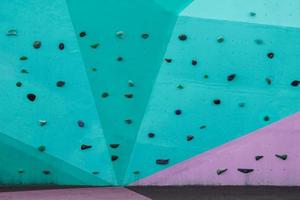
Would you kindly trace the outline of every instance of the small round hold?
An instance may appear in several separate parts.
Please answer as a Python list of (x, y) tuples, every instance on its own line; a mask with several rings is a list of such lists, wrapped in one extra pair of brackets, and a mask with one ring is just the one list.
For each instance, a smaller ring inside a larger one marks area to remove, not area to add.
[(128, 87), (134, 87), (134, 85), (135, 85), (133, 81), (129, 80), (128, 83)]
[(118, 156), (114, 155), (112, 155), (111, 158), (112, 161), (116, 161), (118, 158)]
[(60, 43), (58, 47), (59, 47), (60, 50), (63, 50), (65, 47), (64, 43)]
[(255, 12), (251, 12), (248, 14), (252, 17), (255, 17), (256, 15), (256, 13)]
[(107, 92), (103, 92), (101, 96), (103, 97), (101, 98), (105, 98), (109, 96), (109, 93)]
[(21, 82), (17, 82), (16, 85), (17, 87), (21, 87), (22, 85), (22, 83)]
[(265, 78), (265, 80), (269, 86), (270, 85), (272, 84), (272, 79), (270, 77), (266, 77), (268, 78)]
[(189, 135), (186, 137), (187, 141), (192, 141), (194, 138), (194, 136), (190, 135)]
[(183, 34), (181, 34), (178, 36), (179, 40), (183, 41), (187, 40), (187, 35)]
[(268, 58), (273, 59), (275, 55), (273, 55), (275, 54), (271, 52), (267, 54)]
[(28, 60), (28, 57), (26, 56), (21, 56), (19, 59), (22, 61)]
[(155, 136), (155, 134), (153, 133), (148, 133), (148, 137), (150, 138), (154, 138)]
[(43, 145), (42, 145), (38, 147), (38, 149), (40, 152), (44, 152), (46, 149), (47, 148)]
[(82, 31), (83, 32), (80, 32), (79, 36), (81, 37), (85, 37), (86, 36), (86, 32)]
[(245, 107), (245, 103), (242, 102), (242, 103), (237, 104), (240, 106), (238, 107)]
[(122, 31), (118, 31), (116, 34), (116, 35), (119, 39), (123, 39), (124, 37), (124, 32)]
[(253, 41), (258, 45), (262, 45), (263, 44), (263, 40), (259, 39), (257, 39)]
[(224, 38), (223, 36), (219, 36), (217, 39), (218, 44), (219, 43), (223, 43), (225, 39)]
[(182, 113), (182, 111), (178, 109), (176, 110), (175, 111), (176, 116), (177, 115), (181, 115)]
[(299, 80), (295, 80), (291, 82), (291, 86), (296, 87), (300, 85), (300, 81)]
[(213, 100), (213, 103), (216, 105), (220, 105), (221, 104), (221, 100), (220, 99), (217, 99)]
[(65, 81), (57, 81), (56, 86), (59, 87), (63, 87), (65, 85)]
[(264, 119), (264, 121), (269, 121), (270, 119), (270, 117), (269, 116), (265, 116)]
[(172, 62), (172, 59), (168, 58), (165, 58), (165, 62), (170, 63)]
[(149, 34), (145, 33), (144, 33), (140, 36), (144, 39), (145, 39), (149, 38)]
[(23, 169), (19, 169), (18, 172), (19, 174), (23, 174), (24, 172), (24, 170)]
[(77, 123), (79, 127), (83, 128), (85, 125), (85, 124), (83, 120), (78, 120)]
[(132, 124), (134, 122), (130, 119), (126, 119), (124, 120), (126, 124)]
[(120, 62), (123, 61), (123, 57), (118, 57), (117, 60), (118, 61)]
[(96, 67), (92, 67), (91, 69), (94, 73), (95, 71), (96, 73), (97, 69)]
[(184, 89), (184, 86), (182, 84), (178, 84), (180, 85), (177, 85), (177, 89), (181, 89), (180, 90)]
[(33, 43), (33, 47), (36, 49), (39, 49), (40, 48), (42, 44), (41, 41), (36, 41)]
[(36, 95), (32, 93), (28, 94), (27, 93), (27, 98), (32, 102), (36, 100)]
[(204, 79), (208, 79), (210, 77), (208, 75), (204, 75), (203, 77)]
[(192, 65), (195, 66), (198, 64), (197, 60), (192, 60)]
[(49, 170), (43, 170), (43, 172), (42, 170), (43, 174), (48, 175), (51, 173)]
[(228, 74), (227, 80), (229, 81), (233, 81), (235, 79), (236, 75), (237, 74), (230, 74), (229, 76)]

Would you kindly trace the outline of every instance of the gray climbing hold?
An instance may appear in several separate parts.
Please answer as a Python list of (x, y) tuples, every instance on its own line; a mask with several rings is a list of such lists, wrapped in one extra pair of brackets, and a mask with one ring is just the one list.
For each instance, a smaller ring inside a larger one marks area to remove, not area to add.
[(240, 172), (247, 174), (252, 172), (255, 170), (253, 169), (249, 169), (241, 168), (236, 169)]
[(122, 39), (124, 38), (125, 33), (122, 31), (118, 31), (116, 34), (117, 38)]
[(134, 87), (135, 85), (135, 83), (131, 80), (129, 80), (128, 83), (128, 87)]
[(13, 29), (9, 30), (6, 34), (8, 36), (17, 36), (17, 31)]
[(220, 175), (227, 171), (229, 169), (219, 169), (216, 171), (217, 175)]
[(218, 38), (217, 36), (217, 42), (219, 43), (223, 43), (225, 39), (224, 38), (223, 36), (219, 36)]
[(156, 164), (161, 165), (165, 165), (169, 163), (169, 159), (158, 159), (157, 161), (156, 159)]
[(277, 154), (275, 156), (283, 160), (286, 160), (288, 157), (288, 155), (286, 154), (281, 155)]

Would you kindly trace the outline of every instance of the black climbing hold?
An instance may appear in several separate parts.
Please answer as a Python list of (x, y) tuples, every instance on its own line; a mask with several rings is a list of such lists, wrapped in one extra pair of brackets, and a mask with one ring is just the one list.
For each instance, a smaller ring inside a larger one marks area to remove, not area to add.
[(21, 56), (19, 59), (22, 61), (28, 60), (28, 57), (26, 56)]
[(83, 120), (78, 120), (77, 122), (78, 126), (82, 128), (83, 126), (84, 128), (85, 124)]
[(89, 145), (82, 144), (81, 146), (81, 150), (84, 150), (92, 148), (92, 147), (93, 146)]
[(149, 38), (149, 34), (145, 33), (144, 33), (140, 36), (144, 39), (145, 39)]
[(263, 44), (263, 40), (259, 39), (257, 39), (253, 41), (258, 45), (262, 45)]
[(126, 119), (124, 120), (126, 124), (132, 124), (133, 121), (130, 119)]
[(254, 171), (254, 169), (250, 169), (239, 168), (237, 169), (239, 172), (246, 173), (244, 174), (250, 173)]
[(112, 155), (111, 158), (112, 161), (116, 161), (118, 158), (118, 156), (114, 155)]
[(263, 158), (265, 156), (260, 155), (256, 155), (258, 156), (255, 156), (255, 160), (257, 161)]
[(30, 73), (25, 69), (23, 69), (19, 72), (26, 74)]
[(157, 161), (156, 159), (156, 164), (163, 165), (165, 165), (169, 163), (169, 159), (158, 159)]
[(59, 87), (63, 87), (65, 85), (65, 81), (57, 81), (56, 86)]
[(51, 172), (48, 170), (44, 170), (42, 171), (45, 175), (49, 175)]
[(22, 85), (22, 83), (21, 82), (17, 82), (16, 85), (17, 87), (21, 87)]
[(239, 105), (238, 103), (239, 107), (245, 107), (245, 103), (239, 103)]
[(101, 96), (103, 97), (101, 98), (105, 98), (109, 96), (109, 93), (107, 92), (103, 92)]
[(96, 73), (97, 69), (96, 67), (92, 67), (91, 69), (94, 73), (95, 71)]
[(132, 99), (134, 95), (131, 93), (127, 93), (124, 95), (125, 97), (130, 99), (131, 97)]
[(178, 109), (176, 110), (175, 111), (176, 116), (177, 115), (181, 115), (182, 113), (182, 111)]
[(64, 43), (60, 43), (58, 47), (59, 47), (60, 50), (63, 50), (65, 47)]
[(230, 74), (229, 76), (228, 74), (227, 80), (230, 81), (234, 80), (236, 76), (236, 74)]
[(123, 57), (118, 57), (117, 60), (118, 61), (120, 62), (123, 61)]
[(86, 36), (86, 32), (82, 31), (83, 32), (80, 32), (79, 36), (81, 37), (85, 37)]
[(223, 36), (219, 36), (217, 39), (218, 44), (219, 43), (223, 43), (225, 39), (224, 38)]
[(272, 84), (272, 79), (270, 77), (266, 77), (268, 78), (265, 78), (265, 80), (269, 86), (270, 85)]
[(100, 173), (97, 171), (93, 171), (92, 174), (94, 175), (98, 175)]
[(40, 48), (42, 44), (41, 41), (36, 41), (33, 43), (33, 47), (36, 49), (39, 49)]
[(154, 138), (155, 136), (155, 134), (153, 133), (148, 133), (148, 137), (150, 138)]
[(221, 100), (220, 99), (217, 99), (213, 100), (213, 103), (216, 105), (220, 105), (221, 104)]
[(208, 79), (210, 77), (208, 75), (204, 75), (203, 77), (204, 79)]
[(189, 134), (186, 138), (187, 141), (190, 141), (194, 139), (194, 136), (190, 135)]
[(277, 154), (275, 156), (283, 160), (286, 160), (288, 157), (289, 156), (285, 154), (281, 155)]
[(255, 17), (256, 15), (256, 13), (255, 12), (251, 12), (248, 14), (252, 17)]
[(119, 144), (110, 144), (110, 147), (113, 148), (118, 148), (119, 146)]
[(264, 119), (264, 121), (269, 121), (270, 119), (270, 117), (269, 116), (265, 116)]
[(89, 46), (94, 49), (98, 48), (100, 44), (98, 43), (96, 43)]
[(180, 84), (176, 86), (178, 87), (176, 88), (180, 89), (184, 89), (184, 86)]
[(168, 63), (171, 63), (172, 61), (172, 59), (166, 58), (165, 57), (165, 61)]
[(192, 65), (195, 66), (198, 64), (197, 60), (192, 60)]
[(299, 86), (300, 82), (299, 80), (295, 80), (291, 82), (291, 86), (295, 87)]
[(275, 55), (273, 55), (275, 54), (271, 52), (267, 54), (268, 58), (273, 59)]
[(47, 148), (43, 145), (42, 145), (38, 147), (38, 149), (40, 152), (44, 152), (46, 149)]
[(23, 174), (24, 172), (24, 170), (23, 169), (19, 169), (18, 172), (19, 174)]
[(201, 128), (199, 129), (204, 129), (208, 126), (205, 125), (203, 125), (199, 127)]
[(229, 169), (219, 169), (216, 171), (217, 175), (220, 175), (227, 171)]
[(187, 35), (183, 34), (181, 34), (178, 36), (179, 40), (183, 41), (187, 40)]
[(27, 97), (30, 101), (34, 102), (32, 101), (35, 101), (36, 97), (36, 95), (32, 93), (28, 94), (27, 93)]
[(133, 174), (136, 175), (140, 174), (140, 172), (138, 171), (134, 171)]

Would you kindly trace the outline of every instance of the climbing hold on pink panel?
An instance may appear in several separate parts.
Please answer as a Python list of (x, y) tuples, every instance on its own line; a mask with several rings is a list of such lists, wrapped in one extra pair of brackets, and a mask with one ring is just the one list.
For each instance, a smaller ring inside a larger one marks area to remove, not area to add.
[(219, 169), (216, 171), (217, 175), (220, 175), (226, 172), (228, 169)]
[(288, 157), (289, 156), (285, 154), (281, 155), (277, 154), (275, 155), (278, 159), (279, 158), (283, 160), (286, 160)]
[(238, 168), (238, 171), (246, 174), (250, 173), (254, 171), (254, 169), (250, 169)]

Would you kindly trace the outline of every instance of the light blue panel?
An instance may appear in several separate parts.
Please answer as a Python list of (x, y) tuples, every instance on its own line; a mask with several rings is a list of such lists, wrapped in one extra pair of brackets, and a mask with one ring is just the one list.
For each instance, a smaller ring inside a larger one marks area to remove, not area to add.
[[(0, 4), (1, 21), (0, 34), (0, 52), (1, 57), (0, 64), (0, 103), (0, 131), (12, 139), (17, 140), (34, 149), (38, 152), (38, 147), (42, 145), (47, 148), (42, 155), (61, 161), (62, 166), (67, 164), (84, 172), (85, 176), (95, 176), (100, 184), (108, 185), (116, 183), (109, 155), (95, 105), (92, 93), (78, 46), (72, 24), (65, 1), (59, 0), (26, 0), (2, 0)], [(41, 41), (43, 45), (38, 49), (32, 48), (35, 40)], [(17, 32), (17, 36), (7, 36), (6, 32), (14, 28)], [(34, 93), (36, 97), (34, 102), (29, 101), (26, 96), (30, 93)], [(17, 166), (17, 160), (13, 162), (15, 166), (4, 166), (9, 168), (14, 167), (21, 167), (22, 154), (18, 153), (21, 166)], [(92, 145), (92, 149), (81, 150), (81, 144)], [(69, 173), (79, 179), (81, 175), (72, 169)], [(57, 179), (54, 184), (65, 184), (68, 180)], [(86, 125), (82, 128), (77, 125), (78, 120), (83, 120)], [(65, 81), (65, 85), (61, 87), (56, 86), (57, 81)], [(39, 120), (47, 120), (47, 125), (40, 126)], [(85, 181), (84, 184), (89, 185), (97, 184), (95, 181)], [(40, 184), (47, 183), (47, 179), (37, 179)], [(65, 47), (62, 51), (57, 46), (63, 42)], [(22, 82), (21, 88), (16, 86), (16, 82)], [(19, 60), (23, 56), (27, 56), (28, 60)], [(30, 183), (31, 179), (27, 179), (23, 182)], [(50, 164), (52, 162), (50, 158), (46, 163)], [(7, 152), (14, 152), (9, 148)], [(26, 156), (30, 152), (23, 152)], [(14, 176), (20, 176), (16, 172)], [(48, 176), (56, 176), (54, 173)], [(10, 184), (20, 183), (16, 181)], [(96, 175), (91, 173), (100, 172)]]
[(233, 0), (195, 0), (180, 14), (183, 16), (187, 16), (200, 18), (215, 19), (233, 21), (238, 21), (242, 22), (263, 24), (270, 25), (286, 26), (293, 27), (300, 27), (300, 1), (298, 0)]
[[(106, 138), (109, 145), (120, 145), (116, 148), (110, 148), (111, 156), (117, 156), (113, 163), (119, 183), (122, 183), (123, 178), (136, 137), (152, 88), (177, 17), (175, 12), (170, 12), (153, 0), (103, 0), (101, 1), (89, 0), (84, 1), (68, 0), (68, 4), (75, 29), (90, 81), (93, 91), (95, 100)], [(178, 9), (186, 4), (189, 1), (175, 1), (169, 4), (172, 9)], [(124, 121), (128, 119), (133, 121), (130, 125)], [(133, 98), (128, 98), (123, 95), (132, 94)], [(81, 31), (86, 33), (85, 37), (80, 36)], [(127, 82), (135, 83), (131, 88)], [(95, 44), (99, 44), (98, 48), (93, 48)], [(123, 61), (118, 61), (118, 57), (122, 57)], [(148, 33), (148, 37), (142, 36)], [(104, 98), (101, 94), (106, 94)]]
[(159, 5), (166, 10), (170, 12), (178, 13), (192, 2), (195, 0), (151, 0), (157, 3)]
[[(216, 147), (263, 127), (290, 115), (300, 110), (300, 100), (299, 96), (300, 86), (292, 86), (291, 82), (300, 80), (300, 73), (299, 69), (300, 63), (300, 30), (295, 28), (285, 28), (255, 24), (202, 19), (182, 16), (178, 20), (164, 58), (172, 59), (172, 62), (164, 62), (162, 65), (143, 119), (127, 173), (126, 183), (132, 182)], [(157, 159), (170, 159), (167, 165), (159, 165), (155, 164)], [(235, 78), (231, 82), (227, 80), (228, 76), (234, 74)], [(179, 35), (186, 34), (186, 40), (179, 40)], [(213, 104), (215, 99), (222, 100), (220, 105)], [(187, 142), (187, 136), (194, 136), (193, 140)], [(147, 133), (154, 133), (155, 137), (149, 138)], [(181, 115), (174, 114), (177, 109), (181, 110)], [(192, 65), (192, 60), (197, 61), (197, 65)]]

